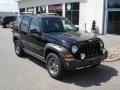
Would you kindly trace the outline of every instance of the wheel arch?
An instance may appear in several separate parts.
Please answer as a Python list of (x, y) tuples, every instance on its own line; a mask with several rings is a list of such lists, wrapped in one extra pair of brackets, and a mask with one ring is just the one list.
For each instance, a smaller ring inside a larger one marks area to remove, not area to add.
[(22, 42), (21, 41), (19, 37), (15, 35), (13, 38), (13, 40), (14, 44), (16, 40), (18, 40), (20, 44), (21, 48), (23, 48)]
[(13, 37), (13, 41), (16, 42), (14, 41), (19, 40), (19, 38), (17, 37)]
[(63, 58), (64, 53), (67, 53), (69, 51), (67, 49), (61, 46), (55, 44), (49, 43), (45, 46), (44, 53), (45, 61), (48, 54), (50, 53), (54, 53), (60, 57), (60, 59), (64, 59)]

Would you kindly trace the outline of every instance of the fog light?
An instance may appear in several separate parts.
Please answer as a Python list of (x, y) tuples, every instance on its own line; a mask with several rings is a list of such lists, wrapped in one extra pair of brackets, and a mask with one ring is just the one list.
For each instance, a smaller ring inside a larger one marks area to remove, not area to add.
[(106, 53), (106, 49), (102, 49), (102, 53), (105, 54)]
[(86, 55), (83, 53), (81, 53), (80, 56), (82, 60), (85, 59)]

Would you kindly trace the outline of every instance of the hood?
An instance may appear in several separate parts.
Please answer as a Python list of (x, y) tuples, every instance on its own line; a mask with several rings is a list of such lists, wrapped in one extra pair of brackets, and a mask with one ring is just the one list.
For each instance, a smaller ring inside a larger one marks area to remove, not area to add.
[(85, 33), (75, 32), (66, 32), (68, 33), (64, 33), (64, 35), (71, 39), (75, 40), (76, 41), (84, 41), (94, 38), (94, 35), (89, 33)]
[(49, 39), (50, 39), (61, 42), (66, 43), (64, 42), (69, 43), (76, 43), (78, 41), (84, 41), (94, 38), (94, 35), (89, 33), (85, 33), (73, 32), (64, 32), (62, 33), (46, 33), (45, 36)]

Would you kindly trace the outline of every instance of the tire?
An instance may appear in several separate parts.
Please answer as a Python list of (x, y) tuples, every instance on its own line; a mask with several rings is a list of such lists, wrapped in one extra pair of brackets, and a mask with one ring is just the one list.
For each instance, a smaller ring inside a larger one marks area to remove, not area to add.
[(4, 23), (3, 28), (6, 28), (6, 24), (5, 25)]
[(46, 60), (47, 62), (46, 66), (47, 64), (47, 69), (49, 74), (52, 78), (59, 79), (61, 78), (63, 73), (63, 69), (62, 62), (61, 62), (59, 57), (57, 57), (59, 56), (53, 53), (49, 53), (51, 54), (48, 54)]
[(22, 57), (24, 53), (24, 52), (19, 40), (15, 40), (14, 43), (15, 52), (17, 56)]

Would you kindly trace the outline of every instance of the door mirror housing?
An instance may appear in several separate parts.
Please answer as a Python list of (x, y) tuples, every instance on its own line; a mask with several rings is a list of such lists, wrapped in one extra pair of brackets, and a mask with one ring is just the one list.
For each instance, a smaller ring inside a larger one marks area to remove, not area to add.
[(38, 31), (36, 29), (32, 29), (31, 28), (30, 33), (34, 34), (38, 34)]
[(79, 27), (76, 27), (76, 31), (79, 31)]

